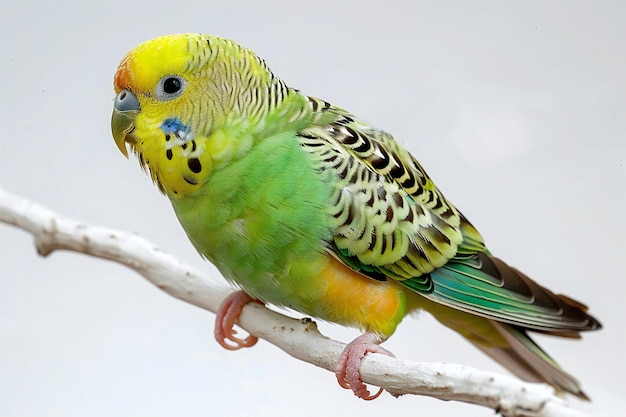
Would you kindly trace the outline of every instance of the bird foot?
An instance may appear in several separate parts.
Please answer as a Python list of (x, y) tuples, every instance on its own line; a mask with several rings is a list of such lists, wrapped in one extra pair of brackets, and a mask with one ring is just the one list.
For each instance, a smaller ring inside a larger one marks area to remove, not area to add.
[(214, 333), (214, 337), (219, 344), (226, 349), (231, 350), (237, 350), (241, 348), (254, 346), (258, 340), (257, 336), (249, 335), (244, 339), (234, 336), (238, 333), (234, 328), (235, 324), (239, 317), (244, 306), (251, 302), (260, 302), (242, 291), (238, 291), (229, 294), (221, 304), (217, 312)]
[(379, 346), (382, 341), (380, 337), (372, 333), (366, 333), (358, 337), (348, 344), (342, 353), (338, 361), (336, 375), (339, 385), (346, 389), (351, 389), (357, 397), (366, 400), (372, 400), (378, 397), (382, 393), (383, 389), (381, 388), (372, 396), (366, 386), (362, 381), (359, 370), (363, 359), (368, 352), (384, 354), (388, 356), (395, 357), (391, 352)]

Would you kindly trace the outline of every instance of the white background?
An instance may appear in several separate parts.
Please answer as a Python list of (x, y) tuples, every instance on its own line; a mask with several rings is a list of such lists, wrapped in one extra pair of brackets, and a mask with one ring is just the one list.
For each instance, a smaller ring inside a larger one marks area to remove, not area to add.
[[(625, 319), (626, 181), (626, 6), (620, 1), (324, 1), (109, 1), (103, 2), (3, 2), (0, 14), (0, 185), (72, 218), (138, 233), (186, 261), (218, 277), (211, 265), (202, 261), (185, 237), (166, 199), (159, 194), (134, 161), (126, 161), (113, 144), (109, 123), (113, 97), (112, 78), (119, 60), (130, 48), (152, 37), (179, 32), (202, 32), (233, 39), (257, 52), (288, 85), (348, 109), (372, 125), (388, 130), (411, 150), (446, 194), (483, 233), (492, 251), (548, 287), (586, 302), (606, 328), (577, 342), (540, 336), (540, 344), (579, 379), (594, 403), (571, 402), (596, 416), (620, 415), (624, 411)], [(386, 394), (374, 402), (362, 402), (338, 387), (332, 374), (295, 360), (265, 342), (244, 351), (226, 352), (212, 340), (213, 315), (167, 296), (124, 267), (72, 253), (56, 253), (44, 260), (36, 255), (29, 235), (0, 224), (0, 416), (202, 416), (206, 415), (303, 416), (342, 415), (493, 416), (492, 410), (418, 397), (393, 398)], [(453, 333), (424, 315), (406, 320), (385, 346), (400, 357), (420, 361), (455, 362), (500, 372), (499, 367)], [(358, 332), (322, 323), (322, 331), (346, 342)]]

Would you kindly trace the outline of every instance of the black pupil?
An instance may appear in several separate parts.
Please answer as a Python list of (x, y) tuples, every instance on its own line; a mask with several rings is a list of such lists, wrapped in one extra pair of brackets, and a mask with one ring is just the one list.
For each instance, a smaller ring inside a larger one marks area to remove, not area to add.
[(172, 94), (177, 92), (180, 90), (181, 86), (181, 82), (180, 80), (176, 78), (170, 77), (165, 80), (163, 84), (163, 91), (168, 94)]

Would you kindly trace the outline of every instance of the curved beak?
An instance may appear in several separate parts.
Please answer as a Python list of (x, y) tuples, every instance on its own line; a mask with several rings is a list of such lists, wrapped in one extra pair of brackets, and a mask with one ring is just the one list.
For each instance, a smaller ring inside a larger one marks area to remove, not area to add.
[(135, 119), (141, 110), (140, 104), (136, 96), (127, 89), (121, 91), (116, 95), (114, 105), (111, 121), (111, 126), (113, 137), (118, 148), (123, 155), (128, 159), (128, 152), (126, 142), (132, 146), (137, 142), (137, 137), (133, 134), (135, 127)]

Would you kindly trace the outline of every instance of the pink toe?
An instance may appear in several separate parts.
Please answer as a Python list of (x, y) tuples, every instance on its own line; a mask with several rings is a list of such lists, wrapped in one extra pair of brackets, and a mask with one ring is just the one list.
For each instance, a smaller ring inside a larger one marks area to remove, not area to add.
[(384, 391), (380, 388), (376, 394), (371, 395), (366, 385), (362, 382), (360, 374), (360, 367), (363, 359), (368, 352), (386, 354), (384, 355), (393, 356), (389, 351), (379, 346), (381, 340), (380, 336), (370, 333), (365, 333), (348, 344), (342, 353), (338, 362), (337, 367), (336, 376), (339, 384), (344, 388), (350, 388), (356, 396), (365, 400), (372, 400), (376, 398)]
[(252, 347), (259, 339), (252, 335), (248, 335), (245, 339), (239, 338), (235, 336), (237, 332), (234, 327), (244, 306), (250, 302), (257, 301), (241, 290), (231, 294), (223, 301), (218, 310), (216, 317), (214, 336), (217, 342), (223, 347), (229, 350), (236, 350), (245, 347)]

